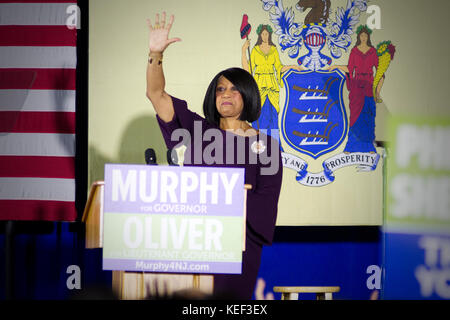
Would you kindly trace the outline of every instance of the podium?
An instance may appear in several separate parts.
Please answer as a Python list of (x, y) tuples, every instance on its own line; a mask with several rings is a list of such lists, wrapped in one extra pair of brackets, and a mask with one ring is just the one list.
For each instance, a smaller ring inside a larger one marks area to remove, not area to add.
[[(139, 300), (144, 299), (150, 296), (155, 296), (163, 294), (169, 296), (178, 291), (189, 290), (193, 294), (213, 295), (213, 275), (203, 274), (169, 273), (141, 272), (117, 271), (112, 270), (112, 290), (121, 300)], [(83, 213), (82, 222), (86, 225), (85, 244), (86, 249), (103, 248), (103, 213), (104, 181), (95, 181), (90, 188), (88, 199)], [(245, 183), (244, 188), (244, 208), (246, 208), (246, 192), (253, 187)], [(246, 210), (244, 210), (244, 216), (243, 250), (245, 247), (245, 228)]]

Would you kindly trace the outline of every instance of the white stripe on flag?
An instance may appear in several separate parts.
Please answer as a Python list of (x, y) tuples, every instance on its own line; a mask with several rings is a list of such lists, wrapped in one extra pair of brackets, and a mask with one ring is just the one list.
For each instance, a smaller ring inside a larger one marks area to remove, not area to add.
[(75, 112), (75, 90), (0, 90), (0, 111), (35, 111), (52, 112), (50, 111), (59, 112)]
[(0, 178), (0, 200), (37, 200), (60, 201), (75, 201), (75, 179), (57, 179), (35, 178)]
[(72, 157), (75, 156), (75, 134), (26, 133), (0, 133), (0, 155), (33, 156), (68, 156)]
[(72, 69), (76, 68), (76, 47), (66, 47), (62, 46), (58, 47), (9, 46), (0, 47), (0, 68), (57, 68)]
[(69, 7), (77, 3), (6, 3), (4, 4), (0, 4), (0, 25), (46, 25), (50, 26), (55, 25), (66, 25), (68, 20), (71, 22), (71, 17), (73, 14)]

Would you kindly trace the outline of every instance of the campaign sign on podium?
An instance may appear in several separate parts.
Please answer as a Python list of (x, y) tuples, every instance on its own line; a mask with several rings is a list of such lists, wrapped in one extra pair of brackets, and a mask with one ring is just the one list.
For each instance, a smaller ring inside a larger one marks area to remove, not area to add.
[(105, 169), (103, 270), (116, 270), (170, 273), (205, 273), (210, 274), (219, 273), (240, 274), (242, 264), (244, 196), (244, 169), (234, 168), (158, 166), (138, 165), (106, 164)]

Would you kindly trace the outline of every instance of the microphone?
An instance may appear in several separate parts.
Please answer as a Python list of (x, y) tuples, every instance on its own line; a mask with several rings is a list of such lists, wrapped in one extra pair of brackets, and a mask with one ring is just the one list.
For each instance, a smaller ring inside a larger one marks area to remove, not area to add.
[(177, 152), (173, 149), (168, 149), (167, 152), (167, 160), (169, 165), (174, 166), (178, 166), (178, 159)]
[(150, 148), (149, 148), (145, 150), (145, 160), (147, 165), (157, 165), (156, 156), (154, 149)]

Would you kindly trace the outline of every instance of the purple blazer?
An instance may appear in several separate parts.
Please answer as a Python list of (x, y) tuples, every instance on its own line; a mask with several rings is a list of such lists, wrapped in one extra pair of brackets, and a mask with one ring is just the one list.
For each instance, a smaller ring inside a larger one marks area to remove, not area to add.
[[(216, 294), (227, 294), (230, 298), (243, 299), (251, 299), (256, 281), (261, 257), (262, 245), (271, 245), (276, 222), (278, 202), (282, 181), (282, 168), (281, 153), (278, 141), (260, 132), (256, 135), (251, 137), (237, 135), (223, 130), (213, 124), (208, 123), (203, 117), (189, 110), (185, 101), (172, 97), (175, 114), (173, 119), (169, 122), (165, 122), (157, 116), (157, 120), (167, 147), (171, 149), (185, 143), (187, 147), (184, 158), (184, 166), (195, 166), (237, 167), (245, 169), (245, 183), (253, 186), (247, 193), (246, 248), (243, 257), (243, 270), (241, 275), (215, 275), (215, 281), (214, 286)], [(211, 148), (212, 140), (217, 144), (223, 145), (223, 148)], [(171, 138), (174, 133), (174, 139)]]

